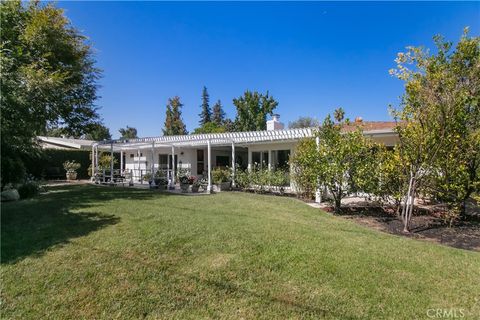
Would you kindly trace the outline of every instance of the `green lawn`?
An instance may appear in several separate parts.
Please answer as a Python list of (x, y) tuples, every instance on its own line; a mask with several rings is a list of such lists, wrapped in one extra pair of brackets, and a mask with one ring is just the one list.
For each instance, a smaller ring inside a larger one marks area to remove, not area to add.
[(210, 196), (191, 197), (156, 193), (150, 191), (89, 186), (51, 187), (49, 192), (31, 200), (2, 204), (1, 246), (2, 270), (1, 304), (2, 318), (108, 318), (189, 319), (210, 318), (280, 318), (402, 319), (427, 318), (427, 310), (433, 308), (462, 308), (466, 318), (480, 317), (480, 254), (381, 233), (309, 207), (296, 199), (240, 193), (223, 193)]

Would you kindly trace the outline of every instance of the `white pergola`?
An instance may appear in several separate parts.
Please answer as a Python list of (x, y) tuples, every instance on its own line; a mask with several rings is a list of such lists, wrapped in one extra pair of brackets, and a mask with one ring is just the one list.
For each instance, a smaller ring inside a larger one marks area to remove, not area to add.
[[(208, 191), (212, 190), (211, 175), (211, 146), (231, 146), (232, 150), (232, 184), (235, 185), (235, 146), (240, 145), (242, 146), (255, 144), (277, 142), (289, 142), (314, 136), (315, 128), (303, 128), (299, 129), (239, 132), (199, 134), (168, 136), (163, 136), (121, 140), (122, 139), (99, 142), (92, 145), (92, 177), (98, 169), (98, 150), (110, 151), (112, 156), (110, 172), (111, 176), (111, 180), (113, 183), (113, 152), (120, 152), (121, 166), (123, 168), (123, 152), (127, 150), (152, 148), (152, 152), (157, 147), (171, 147), (172, 160), (174, 157), (176, 147), (198, 147), (202, 146), (207, 147)], [(152, 172), (154, 164), (153, 153), (152, 153)], [(173, 171), (173, 176), (175, 175), (175, 171)]]

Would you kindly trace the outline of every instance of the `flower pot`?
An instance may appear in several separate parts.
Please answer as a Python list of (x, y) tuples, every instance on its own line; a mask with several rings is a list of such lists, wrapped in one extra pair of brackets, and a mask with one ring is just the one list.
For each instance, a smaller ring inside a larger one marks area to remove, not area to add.
[(188, 192), (188, 189), (190, 185), (187, 183), (181, 183), (180, 185), (181, 191), (185, 193)]
[(200, 186), (198, 185), (192, 185), (191, 191), (193, 192), (191, 193), (198, 193), (199, 189)]
[(67, 171), (66, 174), (66, 179), (69, 180), (76, 180), (77, 178), (77, 172), (75, 171)]
[(222, 182), (218, 184), (214, 185), (216, 186), (216, 190), (221, 192), (222, 191), (226, 191), (230, 190), (231, 182), (229, 181), (225, 182)]

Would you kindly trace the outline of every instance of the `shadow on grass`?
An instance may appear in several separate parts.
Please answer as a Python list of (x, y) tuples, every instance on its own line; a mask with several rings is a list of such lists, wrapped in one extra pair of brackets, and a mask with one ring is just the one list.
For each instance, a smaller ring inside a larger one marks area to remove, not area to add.
[(68, 243), (70, 239), (80, 237), (119, 222), (120, 218), (110, 214), (94, 212), (75, 212), (80, 209), (87, 209), (96, 205), (100, 205), (104, 202), (119, 198), (140, 200), (152, 198), (155, 194), (146, 190), (140, 190), (117, 188), (109, 188), (83, 185), (85, 186), (67, 186), (51, 187), (48, 192), (33, 199), (10, 203), (2, 203), (1, 216), (1, 264), (11, 263), (28, 256), (40, 255), (53, 246)]

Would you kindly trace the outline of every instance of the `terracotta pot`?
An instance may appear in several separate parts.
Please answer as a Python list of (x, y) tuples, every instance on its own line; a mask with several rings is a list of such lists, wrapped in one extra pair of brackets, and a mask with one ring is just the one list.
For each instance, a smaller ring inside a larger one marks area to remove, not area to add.
[(66, 179), (69, 180), (76, 180), (77, 178), (77, 172), (75, 171), (67, 171), (66, 174)]

